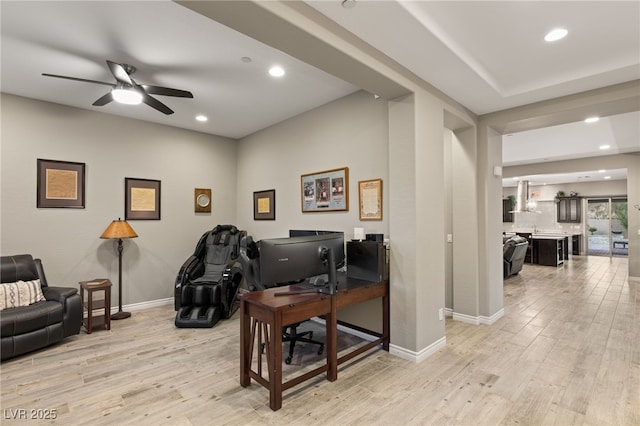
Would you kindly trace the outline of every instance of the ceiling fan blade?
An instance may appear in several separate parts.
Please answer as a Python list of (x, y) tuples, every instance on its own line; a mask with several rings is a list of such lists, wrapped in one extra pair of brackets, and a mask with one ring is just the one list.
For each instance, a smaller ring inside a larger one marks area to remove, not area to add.
[(109, 60), (106, 61), (111, 72), (114, 76), (118, 82), (132, 86), (134, 86), (134, 82), (131, 79), (129, 75), (121, 64), (116, 63)]
[(92, 105), (97, 106), (103, 106), (113, 101), (113, 97), (111, 91), (109, 91), (109, 92), (94, 102)]
[(148, 94), (162, 95), (167, 96), (180, 97), (189, 98), (193, 98), (193, 94), (188, 91), (176, 89), (157, 86), (143, 84), (141, 85)]
[(167, 115), (173, 114), (175, 112), (169, 108), (164, 104), (156, 99), (145, 93), (143, 93), (143, 102), (148, 105), (157, 110)]
[(43, 76), (52, 77), (71, 80), (76, 81), (91, 83), (106, 85), (111, 87), (115, 87), (115, 84), (101, 81), (72, 77), (60, 75), (46, 73), (42, 73)]

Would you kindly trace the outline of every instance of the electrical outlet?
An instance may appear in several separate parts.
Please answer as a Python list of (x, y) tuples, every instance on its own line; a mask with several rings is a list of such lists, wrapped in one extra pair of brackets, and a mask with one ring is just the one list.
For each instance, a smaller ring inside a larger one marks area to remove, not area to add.
[(438, 311), (438, 316), (440, 321), (442, 321), (444, 318), (444, 312), (442, 308), (441, 307)]

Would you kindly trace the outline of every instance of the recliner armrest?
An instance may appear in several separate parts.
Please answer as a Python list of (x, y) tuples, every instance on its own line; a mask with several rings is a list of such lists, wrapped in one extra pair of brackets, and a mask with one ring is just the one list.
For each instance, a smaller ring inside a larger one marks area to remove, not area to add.
[(71, 296), (78, 293), (78, 291), (76, 288), (66, 287), (46, 287), (42, 289), (45, 297), (48, 300), (56, 301), (60, 303), (64, 304), (66, 299)]

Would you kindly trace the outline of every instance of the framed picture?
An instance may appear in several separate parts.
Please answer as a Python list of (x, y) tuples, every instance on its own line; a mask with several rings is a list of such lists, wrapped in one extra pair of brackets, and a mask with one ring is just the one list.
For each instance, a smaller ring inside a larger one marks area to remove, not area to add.
[(358, 181), (359, 195), (359, 216), (360, 220), (382, 220), (383, 205), (382, 186), (382, 179)]
[(125, 178), (125, 220), (160, 220), (161, 194), (161, 182), (157, 180), (130, 178)]
[(275, 189), (270, 189), (272, 190), (257, 191), (253, 193), (254, 216), (254, 220), (275, 220)]
[(348, 211), (349, 206), (348, 189), (348, 167), (301, 175), (301, 200), (302, 212), (341, 211)]
[(197, 213), (210, 213), (211, 211), (212, 199), (211, 188), (194, 188), (194, 211)]
[(85, 163), (70, 162), (41, 159), (37, 159), (37, 208), (85, 208)]

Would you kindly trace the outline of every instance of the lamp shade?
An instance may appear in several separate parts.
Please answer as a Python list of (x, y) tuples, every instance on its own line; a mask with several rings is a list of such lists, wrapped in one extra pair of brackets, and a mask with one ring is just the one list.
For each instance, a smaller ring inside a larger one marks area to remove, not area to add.
[(100, 238), (104, 239), (129, 238), (134, 238), (138, 236), (131, 226), (126, 221), (118, 219), (111, 222), (111, 223), (102, 234)]

